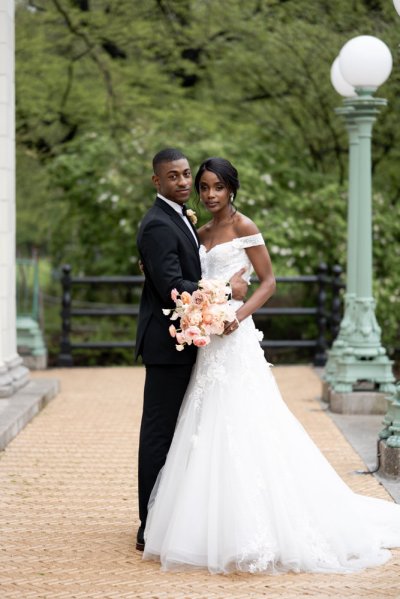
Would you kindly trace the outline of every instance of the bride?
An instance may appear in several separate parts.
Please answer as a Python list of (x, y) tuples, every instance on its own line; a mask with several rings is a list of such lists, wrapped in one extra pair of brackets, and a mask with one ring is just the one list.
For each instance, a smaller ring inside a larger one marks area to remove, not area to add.
[(201, 165), (195, 179), (195, 188), (213, 219), (199, 230), (202, 273), (204, 278), (229, 280), (233, 273), (245, 266), (247, 279), (254, 269), (261, 285), (245, 303), (231, 300), (236, 309), (236, 321), (227, 325), (224, 337), (213, 336), (210, 346), (198, 349), (198, 356), (182, 406), (169, 454), (152, 492), (146, 529), (144, 559), (160, 560), (164, 570), (200, 567), (215, 573), (238, 571), (275, 573), (280, 571), (349, 572), (385, 563), (391, 555), (387, 548), (400, 546), (400, 505), (355, 494), (342, 481), (286, 406), (263, 354), (251, 314), (272, 295), (275, 285), (270, 259), (262, 237), (254, 223), (235, 209), (234, 201), (239, 185), (237, 170), (226, 159), (210, 158)]

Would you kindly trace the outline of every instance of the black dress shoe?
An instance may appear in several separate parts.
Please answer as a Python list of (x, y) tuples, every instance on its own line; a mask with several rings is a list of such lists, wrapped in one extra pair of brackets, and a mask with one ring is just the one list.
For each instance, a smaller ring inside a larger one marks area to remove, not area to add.
[(144, 551), (145, 546), (144, 533), (144, 528), (141, 526), (140, 526), (137, 533), (136, 548), (136, 550), (140, 551)]

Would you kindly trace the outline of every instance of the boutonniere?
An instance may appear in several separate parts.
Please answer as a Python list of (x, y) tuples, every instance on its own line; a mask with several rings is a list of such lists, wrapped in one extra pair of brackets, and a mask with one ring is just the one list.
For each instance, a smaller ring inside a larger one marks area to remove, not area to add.
[(187, 209), (186, 214), (192, 224), (195, 225), (197, 224), (197, 217), (195, 211), (191, 209)]

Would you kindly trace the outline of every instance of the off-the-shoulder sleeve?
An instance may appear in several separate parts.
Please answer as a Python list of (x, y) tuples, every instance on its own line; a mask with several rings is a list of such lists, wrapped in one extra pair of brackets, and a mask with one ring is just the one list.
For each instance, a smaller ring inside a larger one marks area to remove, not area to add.
[(232, 241), (233, 246), (238, 249), (244, 249), (255, 246), (262, 245), (266, 245), (261, 234), (258, 233), (251, 235), (237, 238)]

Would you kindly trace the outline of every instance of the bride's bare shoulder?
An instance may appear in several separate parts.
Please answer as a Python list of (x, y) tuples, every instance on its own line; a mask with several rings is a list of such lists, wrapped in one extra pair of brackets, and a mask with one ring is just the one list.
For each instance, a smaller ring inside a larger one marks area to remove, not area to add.
[(207, 236), (210, 226), (211, 221), (201, 226), (198, 230), (197, 228), (197, 233), (202, 244), (207, 237)]
[(253, 221), (249, 218), (239, 212), (235, 214), (234, 225), (234, 232), (237, 237), (244, 237), (252, 235), (259, 233), (259, 230)]

